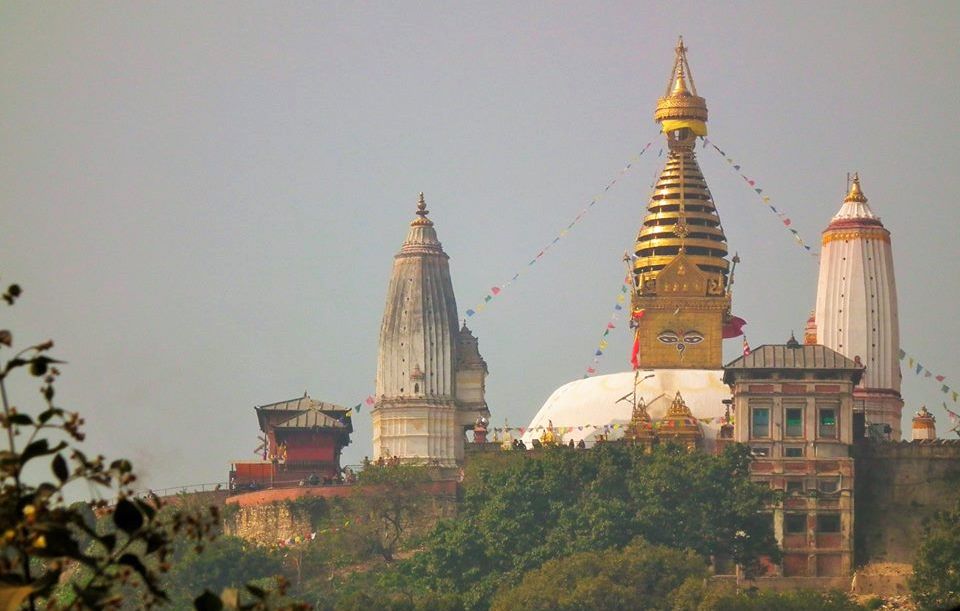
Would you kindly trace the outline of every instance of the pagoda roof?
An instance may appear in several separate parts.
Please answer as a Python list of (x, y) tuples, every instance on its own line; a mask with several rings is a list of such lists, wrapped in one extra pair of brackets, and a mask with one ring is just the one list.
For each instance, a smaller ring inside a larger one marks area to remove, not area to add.
[(336, 404), (315, 400), (305, 393), (302, 397), (278, 402), (255, 406), (256, 411), (264, 410), (277, 411), (304, 411), (312, 409), (316, 409), (324, 411), (350, 411), (350, 408), (344, 407)]
[(303, 397), (261, 405), (255, 407), (261, 430), (266, 431), (268, 427), (289, 429), (298, 428), (331, 428), (344, 430), (348, 433), (352, 432), (352, 422), (348, 419), (352, 409), (335, 404), (316, 400), (304, 393)]
[(342, 421), (329, 416), (318, 410), (314, 409), (309, 410), (297, 413), (290, 418), (274, 425), (274, 428), (292, 429), (293, 428), (335, 428), (342, 429), (347, 427)]

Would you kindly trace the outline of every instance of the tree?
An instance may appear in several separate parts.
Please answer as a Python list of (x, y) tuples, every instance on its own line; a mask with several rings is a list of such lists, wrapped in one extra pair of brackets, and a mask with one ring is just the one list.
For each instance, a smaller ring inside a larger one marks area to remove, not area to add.
[(615, 610), (647, 609), (653, 611), (670, 611), (674, 592), (689, 579), (702, 580), (706, 577), (706, 566), (703, 558), (692, 552), (651, 545), (642, 539), (638, 538), (620, 550), (581, 552), (565, 558), (547, 561), (541, 568), (528, 572), (517, 586), (502, 591), (496, 595), (491, 606), (491, 611), (505, 611), (513, 609), (548, 610), (600, 609)]
[[(12, 354), (0, 366), (0, 398), (3, 410), (0, 425), (6, 434), (6, 446), (0, 453), (0, 530), (3, 534), (0, 555), (0, 598), (8, 609), (16, 609), (22, 604), (33, 610), (39, 600), (51, 596), (63, 572), (76, 566), (82, 567), (82, 578), (72, 580), (69, 594), (48, 600), (50, 607), (79, 604), (97, 608), (120, 603), (123, 591), (138, 590), (141, 605), (150, 606), (167, 599), (160, 585), (160, 574), (167, 569), (172, 546), (171, 533), (188, 536), (198, 543), (204, 540), (217, 517), (216, 512), (188, 516), (176, 511), (163, 521), (159, 516), (160, 499), (138, 499), (130, 488), (136, 478), (131, 463), (123, 459), (108, 462), (103, 456), (89, 457), (74, 445), (84, 440), (81, 416), (56, 405), (54, 384), (60, 373), (61, 361), (51, 356), (53, 341), (43, 341)], [(79, 480), (118, 497), (113, 505), (101, 500), (91, 504), (97, 513), (107, 516), (114, 527), (105, 532), (97, 529), (89, 510), (64, 504), (64, 488)], [(40, 391), (45, 406), (33, 412), (13, 407), (7, 394), (7, 382), (11, 375), (25, 371), (42, 381)], [(23, 293), (18, 285), (10, 285), (1, 298), (11, 307)], [(0, 349), (13, 350), (13, 333), (8, 330), (0, 330)], [(38, 477), (37, 463), (46, 461), (51, 478)]]
[(943, 609), (960, 606), (960, 501), (952, 511), (938, 512), (926, 527), (913, 564), (913, 574), (909, 580), (912, 597), (925, 609)]
[[(32, 611), (41, 605), (49, 609), (86, 608), (151, 607), (170, 600), (161, 577), (170, 569), (175, 540), (199, 550), (216, 536), (220, 515), (215, 507), (186, 509), (164, 505), (158, 497), (140, 498), (131, 487), (136, 480), (131, 462), (124, 459), (109, 461), (103, 456), (90, 457), (78, 447), (84, 438), (81, 415), (55, 405), (55, 385), (63, 362), (50, 355), (54, 344), (48, 340), (21, 350), (0, 361), (0, 427), (5, 433), (6, 446), (0, 454), (0, 610), (14, 611), (25, 606)], [(222, 609), (226, 601), (238, 609), (302, 608), (281, 599), (283, 587), (280, 583), (276, 593), (251, 585), (245, 586), (248, 602), (242, 605), (238, 591), (227, 592), (224, 600), (206, 590), (194, 603), (200, 611)], [(8, 395), (7, 384), (10, 376), (24, 371), (41, 380), (42, 408), (32, 411), (15, 408)], [(79, 481), (103, 491), (115, 502), (100, 500), (69, 505), (64, 500), (64, 488)], [(13, 350), (13, 332), (0, 328), (0, 355)], [(22, 295), (21, 288), (13, 283), (0, 297), (11, 307)], [(49, 475), (43, 476), (43, 463), (49, 464)]]
[(428, 471), (423, 467), (407, 465), (373, 466), (361, 472), (358, 480), (360, 484), (348, 503), (350, 515), (356, 516), (347, 531), (361, 550), (378, 555), (388, 562), (392, 562), (397, 549), (408, 535), (411, 528), (424, 518), (434, 499), (425, 489), (431, 480)]
[(441, 522), (423, 541), (423, 551), (399, 568), (421, 590), (460, 593), (469, 608), (484, 608), (500, 588), (518, 583), (528, 571), (539, 569), (545, 562), (580, 552), (620, 549), (639, 536), (652, 543), (679, 549), (692, 549), (705, 558), (723, 555), (745, 565), (754, 564), (761, 555), (779, 556), (766, 506), (772, 499), (771, 490), (749, 480), (749, 452), (743, 447), (730, 448), (721, 456), (685, 452), (673, 447), (660, 448), (648, 456), (639, 448), (610, 443), (585, 452), (553, 447), (535, 455), (520, 453), (496, 457), (494, 465), (480, 459), (468, 465), (459, 517)]
[(744, 592), (737, 592), (728, 587), (727, 591), (707, 592), (702, 602), (696, 607), (684, 607), (701, 611), (766, 611), (770, 610), (785, 611), (863, 611), (866, 609), (852, 600), (849, 594), (836, 590), (826, 592), (801, 589), (781, 592), (752, 590)]
[(278, 552), (248, 542), (237, 537), (220, 536), (199, 552), (189, 545), (180, 544), (171, 567), (163, 582), (175, 607), (191, 608), (194, 596), (205, 588), (217, 593), (230, 588), (241, 588), (247, 582), (275, 577), (283, 572), (283, 560)]

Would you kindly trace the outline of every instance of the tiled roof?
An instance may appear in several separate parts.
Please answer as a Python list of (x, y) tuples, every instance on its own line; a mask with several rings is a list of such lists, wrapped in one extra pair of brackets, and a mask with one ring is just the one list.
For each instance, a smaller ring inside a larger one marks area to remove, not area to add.
[(841, 354), (823, 345), (804, 345), (793, 347), (783, 344), (768, 345), (760, 346), (750, 352), (750, 354), (736, 359), (726, 365), (724, 369), (836, 369), (861, 370), (863, 367)]
[(256, 410), (287, 411), (304, 411), (312, 409), (327, 411), (349, 411), (349, 408), (334, 404), (315, 400), (305, 394), (304, 396), (294, 399), (256, 406)]
[(341, 421), (331, 417), (315, 409), (311, 409), (303, 411), (289, 419), (275, 425), (275, 428), (312, 428), (316, 427), (323, 428), (346, 428), (346, 425)]

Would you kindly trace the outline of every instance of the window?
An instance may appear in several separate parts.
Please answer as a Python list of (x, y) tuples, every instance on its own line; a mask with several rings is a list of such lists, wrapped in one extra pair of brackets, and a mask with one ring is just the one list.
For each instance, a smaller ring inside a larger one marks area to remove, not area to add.
[(765, 457), (769, 456), (769, 448), (765, 447), (751, 447), (751, 455), (759, 457)]
[(784, 447), (784, 456), (790, 458), (798, 458), (804, 456), (804, 448), (801, 446), (795, 446), (791, 447), (787, 446), (789, 447)]
[(841, 529), (840, 526), (841, 523), (839, 514), (835, 513), (822, 513), (817, 515), (817, 532), (822, 533), (839, 533)]
[(839, 491), (839, 478), (826, 478), (818, 480), (818, 492), (826, 494), (832, 494)]
[(804, 490), (804, 482), (801, 480), (787, 480), (786, 483), (786, 492), (789, 494), (802, 494)]
[(785, 514), (784, 519), (784, 534), (803, 534), (806, 529), (806, 514)]
[(765, 407), (763, 408), (753, 408), (751, 414), (752, 421), (751, 438), (767, 438), (771, 435), (769, 433), (770, 417), (770, 409)]
[(833, 439), (837, 438), (837, 418), (836, 416), (837, 410), (833, 408), (821, 408), (819, 411), (819, 431), (818, 436), (821, 438), (828, 438)]
[(804, 432), (803, 421), (803, 408), (786, 408), (785, 413), (786, 418), (785, 437), (791, 437), (795, 438), (799, 437), (803, 437)]

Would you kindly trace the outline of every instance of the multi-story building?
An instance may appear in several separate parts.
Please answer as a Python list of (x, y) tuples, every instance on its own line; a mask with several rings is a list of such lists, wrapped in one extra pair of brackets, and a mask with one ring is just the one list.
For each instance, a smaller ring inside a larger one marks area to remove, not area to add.
[(756, 480), (768, 482), (773, 489), (783, 491), (782, 501), (771, 507), (775, 534), (784, 553), (779, 572), (783, 577), (836, 577), (850, 574), (853, 564), (854, 538), (854, 464), (850, 451), (853, 440), (853, 391), (863, 375), (863, 366), (831, 349), (820, 345), (801, 345), (791, 335), (791, 341), (782, 345), (764, 345), (728, 364), (723, 377), (733, 391), (734, 440), (750, 446), (755, 458), (750, 471)]

